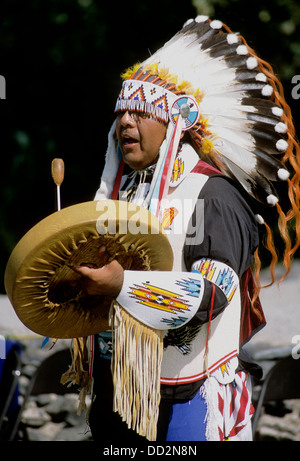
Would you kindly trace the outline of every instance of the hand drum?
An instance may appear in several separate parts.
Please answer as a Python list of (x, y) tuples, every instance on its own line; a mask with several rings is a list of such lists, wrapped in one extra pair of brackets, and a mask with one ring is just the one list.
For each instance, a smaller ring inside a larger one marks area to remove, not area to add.
[[(89, 336), (108, 329), (108, 314), (112, 299), (106, 296), (88, 296), (81, 290), (80, 276), (72, 270), (71, 266), (81, 264), (99, 267), (116, 258), (125, 270), (171, 270), (173, 263), (173, 253), (167, 237), (156, 217), (143, 208), (126, 202), (109, 200), (81, 203), (55, 212), (38, 223), (20, 240), (10, 256), (5, 273), (5, 287), (9, 298), (20, 320), (30, 329), (39, 334), (53, 338), (71, 338)], [(105, 258), (99, 250), (102, 245), (106, 247)]]

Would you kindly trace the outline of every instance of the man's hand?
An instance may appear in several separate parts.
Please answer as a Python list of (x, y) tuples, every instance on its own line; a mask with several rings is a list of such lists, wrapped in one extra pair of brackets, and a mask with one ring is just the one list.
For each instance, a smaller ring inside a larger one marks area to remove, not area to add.
[[(73, 266), (72, 269), (76, 272), (81, 275), (81, 285), (83, 290), (89, 295), (108, 295), (116, 298), (119, 294), (122, 288), (124, 277), (124, 271), (121, 265), (115, 260), (114, 260), (100, 268), (92, 268), (85, 266)], [(100, 252), (104, 252), (103, 248), (101, 248)]]

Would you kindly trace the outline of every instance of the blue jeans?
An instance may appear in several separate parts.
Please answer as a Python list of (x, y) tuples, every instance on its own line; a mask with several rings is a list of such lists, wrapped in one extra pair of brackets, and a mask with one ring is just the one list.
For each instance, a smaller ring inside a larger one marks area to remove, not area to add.
[(206, 422), (205, 419), (207, 408), (205, 401), (198, 391), (192, 400), (186, 402), (173, 404), (170, 414), (170, 418), (166, 440), (169, 441), (205, 441)]

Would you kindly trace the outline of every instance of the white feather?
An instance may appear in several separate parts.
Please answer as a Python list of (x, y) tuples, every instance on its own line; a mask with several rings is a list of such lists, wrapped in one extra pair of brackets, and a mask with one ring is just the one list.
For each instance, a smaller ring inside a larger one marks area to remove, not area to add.
[(185, 81), (189, 81), (195, 89), (199, 89), (205, 93), (207, 88), (227, 83), (234, 80), (235, 73), (233, 69), (230, 69), (223, 58), (212, 58), (209, 53), (209, 50), (203, 50), (199, 53), (201, 46), (198, 42), (198, 38), (196, 33), (187, 35), (179, 35), (177, 38), (170, 41), (161, 49), (146, 60), (145, 65), (152, 64), (159, 62), (162, 69), (168, 69), (170, 74), (174, 74), (178, 76), (178, 82)]
[(255, 169), (257, 160), (255, 155), (251, 151), (251, 141), (242, 140), (236, 133), (232, 133), (231, 140), (224, 131), (224, 135), (222, 139), (219, 139), (214, 142), (214, 145), (217, 151), (221, 153), (225, 158), (227, 158), (236, 164), (242, 166), (246, 172), (250, 172)]

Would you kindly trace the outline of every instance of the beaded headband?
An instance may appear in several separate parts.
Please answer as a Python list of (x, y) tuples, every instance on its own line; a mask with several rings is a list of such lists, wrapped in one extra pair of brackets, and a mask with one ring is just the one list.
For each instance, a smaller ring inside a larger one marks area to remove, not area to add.
[(125, 80), (123, 83), (121, 92), (116, 103), (115, 112), (126, 111), (126, 110), (133, 111), (142, 112), (155, 117), (164, 122), (169, 122), (169, 110), (176, 99), (176, 95), (169, 91), (152, 83), (146, 82), (141, 82), (138, 80)]

